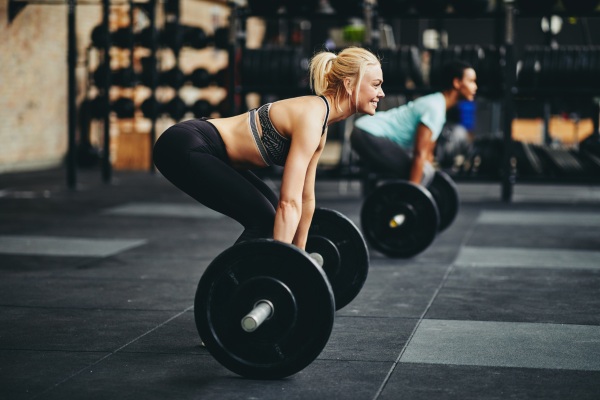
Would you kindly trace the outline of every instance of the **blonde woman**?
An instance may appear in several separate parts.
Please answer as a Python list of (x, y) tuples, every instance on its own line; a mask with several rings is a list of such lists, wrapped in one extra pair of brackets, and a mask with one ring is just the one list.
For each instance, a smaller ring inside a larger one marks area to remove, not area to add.
[[(315, 183), (317, 164), (325, 144), (328, 126), (356, 113), (375, 114), (379, 101), (384, 95), (382, 88), (383, 78), (379, 59), (369, 51), (358, 47), (350, 47), (336, 54), (328, 51), (317, 53), (310, 61), (309, 69), (311, 89), (316, 94), (280, 100), (232, 117), (210, 119), (204, 118), (180, 122), (167, 129), (158, 139), (153, 152), (154, 162), (159, 171), (177, 187), (204, 205), (236, 220), (245, 228), (236, 242), (258, 238), (272, 238), (304, 249), (315, 206)], [(279, 196), (250, 170), (274, 165), (284, 166)]]

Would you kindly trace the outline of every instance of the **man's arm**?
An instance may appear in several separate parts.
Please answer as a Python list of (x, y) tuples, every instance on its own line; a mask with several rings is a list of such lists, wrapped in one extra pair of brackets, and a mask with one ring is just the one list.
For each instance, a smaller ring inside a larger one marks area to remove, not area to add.
[(435, 141), (431, 140), (433, 135), (430, 129), (424, 124), (420, 123), (417, 128), (413, 152), (413, 159), (409, 179), (409, 181), (418, 184), (420, 184), (422, 180), (425, 163), (433, 163), (434, 155)]

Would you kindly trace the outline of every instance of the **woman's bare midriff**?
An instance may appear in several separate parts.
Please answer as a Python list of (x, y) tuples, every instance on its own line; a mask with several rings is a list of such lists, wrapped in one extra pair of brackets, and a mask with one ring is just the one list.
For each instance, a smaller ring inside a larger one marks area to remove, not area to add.
[(250, 128), (248, 118), (248, 113), (226, 118), (220, 118), (209, 120), (219, 131), (226, 147), (227, 153), (234, 167), (238, 168), (259, 167), (266, 167), (266, 166), (256, 146)]

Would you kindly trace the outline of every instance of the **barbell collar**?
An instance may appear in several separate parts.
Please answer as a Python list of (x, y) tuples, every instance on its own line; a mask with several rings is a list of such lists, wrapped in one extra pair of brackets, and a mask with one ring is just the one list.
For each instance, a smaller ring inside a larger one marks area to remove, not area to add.
[(315, 260), (320, 267), (323, 267), (324, 265), (324, 259), (322, 255), (316, 252), (313, 252), (309, 254), (311, 258)]
[(241, 321), (241, 325), (243, 330), (249, 333), (253, 332), (259, 327), (268, 319), (274, 314), (274, 307), (272, 303), (267, 300), (259, 300), (255, 305), (252, 311), (245, 316)]

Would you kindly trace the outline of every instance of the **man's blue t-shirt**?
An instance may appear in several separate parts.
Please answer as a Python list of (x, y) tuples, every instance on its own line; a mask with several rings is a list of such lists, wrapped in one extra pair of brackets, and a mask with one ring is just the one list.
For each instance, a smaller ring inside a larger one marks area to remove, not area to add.
[(441, 133), (443, 127), (446, 120), (446, 104), (445, 99), (442, 93), (439, 92), (420, 97), (401, 106), (385, 111), (381, 111), (372, 116), (364, 116), (356, 119), (354, 125), (358, 128), (363, 130), (375, 136), (384, 137), (388, 138), (405, 148), (413, 148), (416, 133), (416, 129), (419, 123), (426, 125), (432, 132), (432, 141), (436, 141)]

